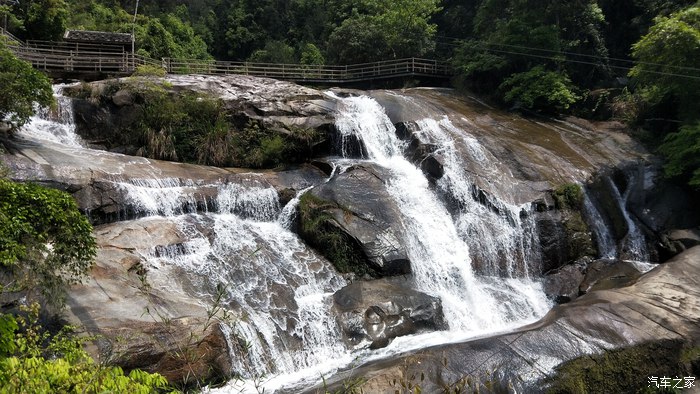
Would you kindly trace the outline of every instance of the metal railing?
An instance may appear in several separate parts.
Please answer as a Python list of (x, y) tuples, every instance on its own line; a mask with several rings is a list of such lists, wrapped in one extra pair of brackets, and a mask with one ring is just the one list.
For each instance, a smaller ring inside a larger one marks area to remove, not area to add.
[(68, 72), (72, 73), (93, 72), (112, 74), (131, 74), (140, 66), (146, 65), (163, 68), (169, 74), (239, 74), (295, 81), (341, 83), (367, 81), (377, 79), (407, 76), (449, 77), (453, 73), (447, 62), (418, 58), (409, 58), (341, 66), (325, 65), (283, 64), (164, 58), (160, 61), (133, 54), (120, 45), (103, 45), (61, 42), (35, 41), (22, 42), (3, 29), (2, 34), (6, 39), (8, 47), (20, 58), (32, 64), (35, 68), (48, 72)]
[(410, 75), (446, 77), (452, 75), (452, 71), (447, 63), (434, 60), (418, 58), (409, 58), (341, 66), (325, 65), (281, 64), (265, 63), (233, 62), (171, 59), (167, 58), (163, 60), (163, 66), (169, 74), (239, 74), (266, 77), (285, 80), (308, 81), (349, 82)]

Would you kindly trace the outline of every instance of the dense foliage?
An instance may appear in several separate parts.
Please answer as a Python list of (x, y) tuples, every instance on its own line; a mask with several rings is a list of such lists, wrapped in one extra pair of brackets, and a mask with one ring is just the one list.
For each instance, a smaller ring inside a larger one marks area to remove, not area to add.
[(35, 70), (28, 63), (18, 60), (0, 41), (0, 120), (9, 123), (10, 129), (15, 129), (25, 124), (33, 114), (35, 102), (46, 107), (53, 103), (53, 93), (49, 79), (43, 74)]
[[(32, 184), (14, 182), (0, 177), (0, 291), (4, 304), (0, 312), (0, 393), (101, 393), (105, 392), (134, 393), (150, 393), (167, 389), (168, 383), (164, 377), (135, 370), (126, 375), (121, 368), (99, 365), (83, 349), (83, 340), (74, 335), (70, 327), (64, 327), (57, 333), (52, 333), (39, 323), (39, 303), (26, 301), (40, 295), (44, 302), (55, 307), (61, 307), (67, 285), (84, 279), (92, 265), (96, 250), (91, 225), (79, 211), (72, 197), (66, 193)], [(20, 308), (9, 309), (18, 302)]]
[(0, 269), (11, 272), (17, 280), (2, 290), (23, 291), (39, 289), (49, 303), (61, 303), (66, 286), (84, 278), (92, 264), (96, 251), (95, 242), (91, 234), (92, 228), (86, 217), (80, 213), (72, 197), (63, 192), (32, 184), (16, 183), (6, 179), (0, 179)]
[(37, 303), (21, 309), (22, 313), (15, 316), (7, 314), (0, 314), (0, 392), (9, 394), (32, 393), (136, 393), (145, 394), (164, 391), (168, 388), (168, 381), (160, 374), (152, 374), (133, 369), (129, 374), (125, 374), (121, 368), (104, 366), (97, 363), (83, 350), (83, 340), (77, 338), (71, 331), (71, 327), (65, 327), (58, 333), (53, 335), (42, 328), (38, 322), (39, 308)]

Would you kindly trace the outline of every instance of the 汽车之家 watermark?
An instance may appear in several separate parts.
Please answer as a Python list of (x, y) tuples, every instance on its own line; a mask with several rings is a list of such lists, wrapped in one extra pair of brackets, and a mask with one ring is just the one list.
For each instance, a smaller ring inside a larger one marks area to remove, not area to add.
[(663, 388), (683, 389), (695, 387), (695, 377), (685, 377), (681, 378), (677, 377), (660, 377), (652, 376), (648, 378), (648, 387)]

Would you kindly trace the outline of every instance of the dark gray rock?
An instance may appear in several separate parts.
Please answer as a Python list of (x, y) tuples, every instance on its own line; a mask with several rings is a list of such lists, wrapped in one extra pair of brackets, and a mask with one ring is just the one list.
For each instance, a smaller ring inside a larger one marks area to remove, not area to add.
[(572, 264), (567, 265), (547, 274), (544, 278), (543, 287), (545, 294), (559, 304), (569, 302), (575, 299), (579, 296), (579, 288), (585, 277), (586, 268), (591, 259), (589, 258), (583, 258)]
[(680, 253), (685, 250), (694, 246), (700, 245), (700, 228), (694, 229), (678, 229), (665, 232), (660, 235), (660, 248), (667, 253), (673, 255)]
[(123, 89), (116, 92), (112, 97), (112, 101), (116, 106), (121, 107), (128, 105), (134, 105), (134, 95), (129, 90)]
[[(410, 263), (406, 250), (399, 240), (402, 222), (400, 213), (392, 198), (387, 191), (385, 183), (389, 176), (385, 169), (370, 165), (356, 165), (329, 181), (315, 188), (310, 193), (316, 198), (327, 203), (320, 211), (315, 211), (314, 217), (301, 217), (308, 222), (324, 217), (324, 222), (336, 228), (359, 245), (364, 256), (380, 275), (402, 275), (410, 272)], [(314, 235), (301, 233), (308, 239)]]
[(580, 284), (579, 289), (579, 294), (584, 294), (596, 290), (606, 290), (624, 287), (633, 284), (642, 274), (639, 268), (629, 261), (611, 260), (596, 260), (587, 266), (585, 278)]
[(349, 346), (354, 347), (366, 342), (370, 342), (370, 348), (379, 348), (387, 346), (393, 338), (425, 331), (432, 331), (446, 328), (440, 299), (385, 280), (355, 282), (334, 293), (334, 309), (338, 312), (337, 319), (343, 333), (343, 338)]
[(540, 242), (542, 261), (542, 270), (544, 273), (557, 268), (567, 263), (568, 255), (568, 243), (565, 236), (566, 232), (563, 221), (561, 212), (554, 210), (541, 212), (536, 212), (536, 225)]

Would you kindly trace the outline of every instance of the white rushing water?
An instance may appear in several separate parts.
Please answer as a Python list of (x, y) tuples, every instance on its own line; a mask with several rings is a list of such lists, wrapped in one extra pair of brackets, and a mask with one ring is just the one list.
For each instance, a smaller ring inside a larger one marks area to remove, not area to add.
[(647, 250), (644, 236), (627, 209), (628, 200), (636, 180), (631, 174), (627, 180), (627, 187), (622, 195), (614, 181), (609, 177), (605, 178), (614, 197), (620, 211), (624, 218), (627, 225), (627, 233), (621, 245), (621, 254), (624, 254), (626, 258), (636, 261), (645, 262), (649, 260), (649, 255)]
[(67, 85), (54, 85), (53, 89), (57, 104), (54, 109), (46, 108), (39, 108), (35, 116), (31, 119), (30, 124), (25, 127), (20, 131), (20, 135), (26, 138), (53, 142), (72, 147), (83, 147), (84, 143), (80, 137), (76, 134), (75, 129), (73, 110), (71, 103), (71, 99), (62, 95), (62, 91)]
[(599, 211), (593, 203), (588, 192), (584, 187), (583, 203), (584, 201), (583, 210), (588, 219), (589, 226), (592, 230), (595, 237), (599, 255), (598, 257), (604, 259), (615, 259), (618, 255), (616, 242)]
[[(446, 157), (444, 188), (466, 207), (455, 221), (430, 186), (429, 182), (420, 169), (403, 157), (405, 144), (397, 138), (395, 128), (381, 106), (373, 99), (363, 96), (340, 99), (336, 124), (342, 135), (355, 137), (362, 142), (369, 160), (390, 170), (393, 176), (388, 185), (388, 190), (398, 205), (404, 221), (403, 243), (406, 247), (412, 264), (412, 278), (416, 289), (441, 298), (446, 319), (452, 331), (478, 334), (506, 329), (540, 317), (549, 309), (550, 305), (537, 282), (529, 278), (527, 269), (517, 270), (512, 266), (523, 263), (515, 256), (510, 256), (508, 275), (512, 278), (507, 282), (502, 279), (476, 275), (473, 268), (470, 246), (466, 240), (473, 237), (472, 230), (479, 231), (484, 239), (474, 245), (495, 243), (493, 250), (512, 247), (523, 259), (529, 256), (531, 247), (533, 231), (525, 232), (518, 218), (521, 207), (509, 207), (500, 202), (498, 206), (506, 212), (501, 216), (479, 207), (473, 200), (470, 183), (460, 169), (464, 167), (454, 146), (454, 140), (445, 130), (454, 127), (446, 120), (439, 122), (429, 119), (418, 122), (418, 137), (437, 144)], [(485, 160), (486, 156), (474, 138), (465, 135), (465, 142), (478, 158)], [(485, 256), (486, 264), (495, 264), (498, 252), (480, 251), (479, 256)]]

